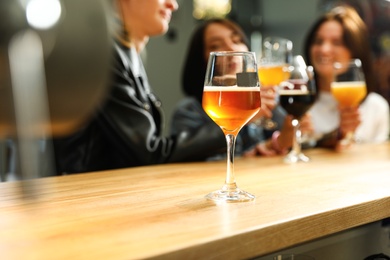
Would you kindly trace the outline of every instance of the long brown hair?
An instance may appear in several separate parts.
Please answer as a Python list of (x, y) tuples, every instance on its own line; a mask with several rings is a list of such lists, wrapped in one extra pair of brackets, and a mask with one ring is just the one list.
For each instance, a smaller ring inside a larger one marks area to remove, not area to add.
[(320, 26), (324, 23), (330, 21), (336, 21), (343, 27), (343, 40), (345, 45), (349, 50), (351, 52), (352, 58), (357, 58), (362, 61), (362, 65), (366, 80), (367, 90), (369, 92), (373, 91), (375, 84), (375, 80), (373, 74), (372, 54), (370, 50), (369, 34), (366, 25), (357, 12), (353, 7), (345, 5), (341, 5), (335, 7), (321, 16), (314, 24), (307, 35), (305, 42), (304, 53), (306, 60), (309, 65), (312, 65), (312, 58), (310, 55), (310, 49), (314, 43), (316, 35)]
[(213, 19), (207, 20), (202, 24), (196, 28), (192, 35), (184, 64), (184, 68), (182, 72), (182, 79), (181, 81), (183, 90), (186, 95), (195, 97), (201, 103), (202, 97), (205, 73), (206, 72), (207, 62), (204, 57), (204, 52), (205, 48), (204, 43), (204, 38), (206, 29), (210, 24), (217, 23), (225, 26), (230, 29), (235, 33), (240, 36), (243, 43), (250, 49), (248, 40), (245, 34), (238, 24), (230, 20), (221, 18), (217, 18)]

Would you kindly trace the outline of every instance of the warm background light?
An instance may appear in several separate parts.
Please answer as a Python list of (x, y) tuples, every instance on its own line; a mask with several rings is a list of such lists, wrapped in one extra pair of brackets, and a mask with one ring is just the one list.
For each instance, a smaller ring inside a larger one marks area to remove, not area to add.
[(26, 14), (28, 22), (32, 27), (39, 29), (47, 29), (53, 27), (57, 23), (61, 16), (61, 3), (57, 0), (32, 0), (27, 3), (26, 10)]
[(225, 17), (231, 10), (231, 0), (212, 0), (214, 1), (206, 0), (194, 0), (193, 3), (194, 7), (193, 12), (193, 17), (199, 20), (203, 19), (207, 19), (213, 17)]

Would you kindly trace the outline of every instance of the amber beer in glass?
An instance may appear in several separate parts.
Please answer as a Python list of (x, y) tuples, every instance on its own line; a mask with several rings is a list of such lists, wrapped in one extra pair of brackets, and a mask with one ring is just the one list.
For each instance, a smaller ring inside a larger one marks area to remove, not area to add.
[(206, 112), (214, 121), (217, 125), (219, 125), (225, 134), (232, 133), (237, 135), (239, 131), (252, 117), (258, 113), (261, 102), (258, 87), (219, 87), (207, 86), (204, 88), (203, 101), (203, 107)]
[[(334, 79), (331, 85), (331, 92), (334, 97), (338, 102), (340, 106), (344, 106), (357, 107), (367, 94), (365, 78), (362, 68), (362, 64), (360, 59), (352, 59), (347, 62), (343, 63), (337, 62), (334, 65)], [(344, 139), (340, 141), (340, 145), (348, 145), (354, 141), (354, 132), (348, 132), (344, 138)]]
[(280, 37), (271, 36), (264, 39), (263, 46), (262, 54), (259, 60), (258, 69), (259, 79), (263, 87), (273, 87), (277, 86), (282, 82), (288, 79), (290, 75), (289, 66), (291, 63), (293, 57), (292, 55), (293, 43), (288, 39)]
[(336, 99), (339, 103), (340, 105), (345, 106), (358, 106), (363, 99), (366, 95), (367, 94), (366, 85), (365, 81), (350, 81), (348, 82), (332, 82), (331, 86), (331, 90), (332, 94)]
[[(292, 53), (293, 43), (289, 40), (284, 38), (272, 36), (264, 39), (261, 56), (258, 63), (258, 72), (259, 80), (261, 84), (263, 92), (264, 90), (268, 93), (272, 93), (276, 92), (276, 103), (278, 100), (278, 87), (280, 83), (288, 79), (290, 73), (289, 69), (290, 67), (289, 65), (292, 59)], [(270, 118), (264, 117), (259, 119), (256, 123), (260, 126), (267, 130), (273, 129), (277, 127), (277, 123)]]
[(288, 64), (259, 64), (258, 72), (259, 78), (260, 81), (262, 86), (267, 87), (272, 87), (277, 86), (283, 81), (289, 78)]
[(202, 105), (204, 110), (208, 115), (221, 129), (226, 138), (227, 146), (227, 168), (225, 182), (221, 189), (212, 192), (206, 195), (206, 198), (218, 202), (241, 202), (254, 200), (255, 196), (250, 193), (243, 190), (239, 189), (236, 183), (234, 171), (234, 158), (235, 140), (241, 128), (252, 118), (259, 112), (261, 104), (260, 91), (260, 86), (258, 78), (256, 58), (254, 52), (228, 52), (211, 52), (209, 58), (205, 78), (205, 82), (202, 101)]

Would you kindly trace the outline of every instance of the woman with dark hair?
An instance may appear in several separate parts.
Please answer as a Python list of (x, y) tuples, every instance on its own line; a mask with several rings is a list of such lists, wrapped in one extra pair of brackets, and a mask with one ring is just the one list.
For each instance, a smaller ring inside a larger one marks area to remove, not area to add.
[[(195, 125), (211, 121), (211, 120), (203, 110), (201, 103), (204, 83), (204, 79), (209, 55), (211, 51), (247, 51), (250, 49), (248, 41), (241, 28), (235, 23), (227, 19), (211, 19), (206, 21), (198, 27), (195, 30), (190, 41), (189, 47), (185, 61), (182, 77), (182, 88), (187, 97), (179, 103), (174, 113), (172, 123), (172, 129), (178, 133)], [(236, 142), (236, 153), (246, 155), (272, 155), (283, 154), (291, 147), (292, 141), (292, 133), (291, 120), (280, 107), (275, 107), (275, 92), (261, 92), (262, 106), (257, 118), (262, 116), (273, 117), (282, 128), (278, 130), (268, 133), (254, 123), (250, 123), (241, 130)], [(208, 130), (212, 133), (220, 133), (221, 140), (225, 140), (223, 134), (220, 128), (215, 124)], [(309, 129), (309, 127), (303, 122), (303, 129)]]
[[(247, 51), (250, 49), (248, 40), (246, 36), (237, 24), (232, 21), (225, 19), (210, 19), (198, 27), (194, 32), (191, 39), (188, 50), (181, 79), (182, 83), (182, 89), (186, 95), (195, 97), (201, 104), (204, 80), (206, 70), (208, 54), (206, 58), (205, 53), (209, 53), (218, 49), (227, 51), (234, 48), (237, 51)], [(232, 32), (231, 37), (232, 43), (239, 47), (231, 47), (227, 46), (220, 48), (221, 43), (217, 42), (218, 40), (207, 45), (205, 43), (205, 31), (210, 29), (210, 26), (215, 26), (222, 29), (226, 28)]]
[[(375, 85), (372, 68), (372, 64), (368, 33), (367, 29), (363, 21), (358, 14), (352, 7), (346, 6), (337, 6), (319, 18), (310, 30), (307, 36), (305, 44), (305, 55), (308, 64), (313, 66), (315, 71), (316, 81), (319, 91), (318, 99), (310, 111), (313, 122), (315, 132), (322, 137), (318, 142), (318, 145), (340, 149), (345, 148), (340, 146), (340, 140), (349, 132), (355, 132), (356, 140), (364, 142), (382, 142), (388, 139), (389, 133), (389, 107), (387, 102), (383, 97), (371, 91)], [(365, 76), (367, 90), (367, 94), (359, 107), (341, 107), (333, 97), (330, 92), (330, 86), (333, 79), (333, 74), (334, 70), (333, 65), (336, 62), (344, 62), (351, 59), (360, 59)]]

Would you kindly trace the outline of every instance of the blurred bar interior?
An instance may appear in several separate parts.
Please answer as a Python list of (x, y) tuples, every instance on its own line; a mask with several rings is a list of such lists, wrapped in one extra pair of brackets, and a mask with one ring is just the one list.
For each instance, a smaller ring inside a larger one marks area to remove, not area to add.
[[(102, 101), (105, 95), (109, 70), (111, 38), (112, 29), (108, 21), (109, 9), (108, 0), (0, 0), (0, 15), (2, 19), (0, 32), (0, 181), (27, 180), (54, 175), (51, 145), (46, 140), (53, 136), (59, 136), (72, 132), (83, 124), (96, 106)], [(151, 39), (144, 56), (151, 84), (163, 102), (168, 120), (175, 104), (182, 96), (180, 88), (180, 72), (191, 31), (198, 22), (211, 16), (226, 16), (238, 22), (252, 40), (252, 49), (256, 51), (263, 37), (276, 34), (293, 40), (295, 55), (302, 54), (302, 41), (309, 26), (319, 13), (340, 2), (347, 2), (357, 7), (372, 33), (372, 45), (378, 68), (387, 67), (382, 64), (390, 64), (390, 0), (296, 0), (292, 1), (280, 0), (195, 0), (191, 2), (186, 0), (178, 0), (180, 8), (173, 16), (170, 30), (165, 36)], [(25, 198), (34, 198), (36, 188), (33, 181), (19, 182)], [(378, 91), (388, 100), (390, 99), (390, 75), (385, 73), (382, 86)], [(170, 66), (163, 66), (161, 61), (170, 59)], [(172, 86), (171, 92), (163, 89), (167, 86)]]
[(20, 1), (6, 0), (0, 2), (0, 10), (3, 24), (0, 28), (1, 33), (0, 50), (0, 138), (2, 137), (0, 153), (1, 164), (0, 173), (1, 181), (17, 179), (31, 179), (44, 176), (53, 175), (52, 153), (50, 143), (45, 141), (52, 136), (58, 136), (72, 132), (85, 121), (96, 106), (104, 98), (110, 55), (110, 26), (107, 19), (109, 14), (106, 0), (87, 0), (82, 2), (75, 0), (28, 0)]
[[(108, 0), (85, 0), (81, 2), (76, 0), (3, 0), (0, 4), (0, 11), (4, 26), (1, 26), (0, 53), (0, 181), (28, 179), (53, 175), (52, 155), (50, 143), (46, 142), (47, 137), (69, 133), (81, 125), (96, 106), (104, 98), (110, 53), (110, 33), (112, 29), (108, 23)], [(189, 35), (198, 22), (209, 17), (225, 16), (238, 22), (252, 40), (252, 50), (259, 51), (261, 39), (271, 35), (278, 35), (291, 39), (294, 43), (294, 55), (302, 54), (302, 43), (309, 25), (322, 12), (341, 2), (350, 3), (358, 9), (371, 31), (373, 51), (377, 58), (378, 69), (390, 59), (390, 2), (386, 0), (296, 0), (292, 1), (276, 0), (246, 0), (190, 1), (178, 0), (180, 10), (174, 13), (169, 32), (165, 36), (152, 39), (147, 48), (144, 57), (151, 84), (163, 102), (168, 121), (175, 104), (182, 96), (180, 88), (180, 74)], [(390, 76), (386, 75), (378, 92), (389, 100)], [(170, 66), (160, 66), (163, 59), (172, 61)], [(172, 91), (164, 91), (163, 86), (172, 86)]]

